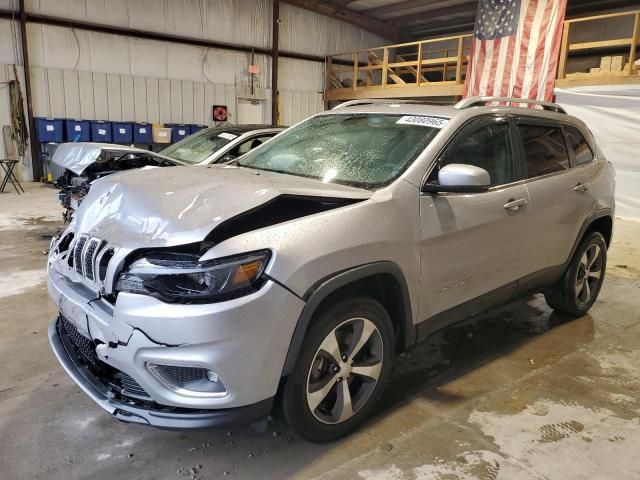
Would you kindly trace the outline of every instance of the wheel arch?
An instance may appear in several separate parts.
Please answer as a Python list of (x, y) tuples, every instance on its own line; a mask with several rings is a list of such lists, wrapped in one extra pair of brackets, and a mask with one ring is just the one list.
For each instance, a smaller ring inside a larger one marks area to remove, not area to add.
[(283, 369), (282, 376), (289, 375), (293, 370), (300, 352), (304, 338), (317, 312), (331, 300), (345, 297), (363, 292), (381, 302), (390, 313), (396, 336), (396, 350), (402, 350), (415, 342), (416, 334), (413, 320), (410, 296), (408, 287), (404, 274), (398, 265), (392, 262), (385, 261), (366, 264), (337, 273), (318, 282), (307, 291), (303, 297), (306, 303), (296, 325), (288, 350)]
[(566, 262), (566, 266), (570, 263), (577, 249), (585, 236), (592, 232), (598, 231), (604, 236), (607, 247), (609, 247), (612, 239), (613, 231), (613, 214), (610, 208), (603, 208), (592, 213), (585, 219)]

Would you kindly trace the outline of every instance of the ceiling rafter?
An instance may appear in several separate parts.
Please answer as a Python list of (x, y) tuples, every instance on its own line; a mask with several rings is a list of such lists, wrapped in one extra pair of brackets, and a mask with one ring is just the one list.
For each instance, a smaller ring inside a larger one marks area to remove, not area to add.
[[(425, 9), (415, 13), (421, 13), (441, 7), (449, 6), (450, 7), (455, 5), (451, 5), (451, 0), (441, 0), (437, 1), (431, 0), (406, 0), (399, 2), (390, 4), (361, 10), (358, 12), (374, 17), (382, 17), (388, 14), (395, 14), (404, 10), (415, 9), (425, 7)], [(389, 20), (394, 17), (388, 17)]]
[(428, 20), (434, 20), (435, 17), (464, 16), (475, 17), (478, 3), (475, 1), (448, 7), (444, 7), (436, 9), (395, 17), (390, 18), (389, 22), (399, 26), (405, 25), (409, 23), (421, 20), (421, 15), (428, 16)]
[(341, 2), (346, 5), (340, 5), (323, 0), (280, 0), (285, 3), (328, 16), (335, 18), (359, 27), (393, 41), (398, 41), (399, 37), (399, 28), (395, 25), (346, 8), (350, 2)]

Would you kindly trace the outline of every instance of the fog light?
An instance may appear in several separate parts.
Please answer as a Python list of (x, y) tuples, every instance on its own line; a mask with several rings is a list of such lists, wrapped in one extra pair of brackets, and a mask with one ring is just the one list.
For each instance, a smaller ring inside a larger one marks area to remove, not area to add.
[(227, 390), (217, 373), (206, 368), (194, 366), (186, 366), (159, 364), (147, 362), (147, 368), (163, 385), (179, 394), (187, 396), (210, 397), (222, 397), (227, 395)]

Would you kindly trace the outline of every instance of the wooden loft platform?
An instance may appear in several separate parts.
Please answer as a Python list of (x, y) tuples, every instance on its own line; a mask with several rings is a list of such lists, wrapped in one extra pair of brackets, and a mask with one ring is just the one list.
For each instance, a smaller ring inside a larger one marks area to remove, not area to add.
[[(465, 75), (471, 47), (472, 35), (466, 34), (366, 49), (327, 57), (326, 66), (325, 102), (367, 98), (405, 98), (462, 96)], [(640, 67), (633, 64), (638, 57), (640, 37), (640, 10), (565, 20), (563, 33), (556, 86), (563, 87), (640, 83)], [(571, 35), (577, 32), (583, 38), (585, 27), (590, 32), (597, 32), (597, 22), (605, 22), (617, 19), (629, 24), (631, 32), (620, 32), (623, 38), (602, 40), (597, 38), (571, 43)], [(620, 69), (595, 72), (571, 71), (572, 58), (593, 56), (600, 63), (600, 56), (612, 54), (622, 58)]]
[[(638, 58), (638, 45), (640, 41), (640, 10), (565, 20), (564, 24), (556, 85), (561, 88), (582, 86), (628, 84), (640, 84), (640, 66), (633, 64)], [(598, 38), (594, 35), (588, 35), (588, 41), (571, 42), (572, 33), (580, 26), (582, 30), (595, 31), (601, 24), (608, 21), (618, 21), (621, 25), (620, 38), (603, 40)], [(568, 72), (569, 61), (572, 55), (590, 56), (605, 59), (609, 57), (620, 60), (617, 65), (608, 66), (604, 69), (597, 67), (591, 68), (589, 72)]]
[(325, 100), (330, 101), (369, 98), (396, 98), (438, 96), (461, 96), (463, 91), (464, 77), (472, 39), (471, 35), (467, 34), (367, 49), (345, 54), (327, 56)]

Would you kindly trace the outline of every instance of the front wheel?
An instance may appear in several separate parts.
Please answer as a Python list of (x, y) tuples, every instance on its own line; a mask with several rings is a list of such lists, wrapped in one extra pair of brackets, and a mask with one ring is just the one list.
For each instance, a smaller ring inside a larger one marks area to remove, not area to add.
[(287, 380), (283, 389), (281, 409), (284, 421), (295, 434), (310, 441), (323, 442), (335, 440), (355, 430), (366, 418), (378, 402), (390, 373), (394, 339), (391, 321), (386, 311), (378, 302), (368, 298), (357, 298), (343, 301), (323, 312), (315, 320), (304, 340), (299, 359), (293, 373)]
[(596, 299), (602, 286), (605, 274), (607, 255), (607, 246), (604, 237), (598, 232), (592, 232), (582, 241), (560, 283), (545, 293), (546, 302), (554, 309), (576, 316), (584, 315), (592, 306)]

